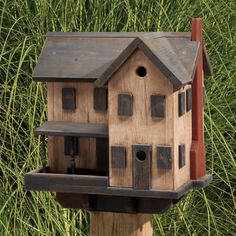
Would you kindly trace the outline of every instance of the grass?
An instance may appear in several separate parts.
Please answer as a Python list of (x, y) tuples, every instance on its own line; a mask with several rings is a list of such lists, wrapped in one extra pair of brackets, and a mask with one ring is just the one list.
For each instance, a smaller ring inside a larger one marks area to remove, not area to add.
[(236, 4), (235, 0), (224, 1), (202, 0), (177, 0), (173, 1), (133, 0), (90, 1), (74, 0), (0, 0), (0, 126), (0, 230), (0, 235), (88, 235), (88, 219), (86, 213), (78, 210), (66, 210), (61, 208), (55, 200), (53, 194), (47, 193), (25, 192), (24, 187), (24, 173), (40, 165), (39, 150), (39, 141), (33, 137), (33, 128), (46, 119), (46, 107), (45, 103), (46, 93), (44, 84), (32, 82), (31, 75), (44, 41), (44, 36), (47, 31), (190, 31), (191, 17), (202, 17), (204, 22), (204, 38), (213, 65), (214, 75), (205, 79), (205, 84), (207, 91), (205, 109), (205, 140), (207, 155), (207, 170), (215, 176), (211, 185), (206, 189), (192, 191), (174, 208), (162, 215), (154, 215), (154, 235), (236, 235), (236, 151), (235, 146), (236, 134), (236, 98), (236, 66)]

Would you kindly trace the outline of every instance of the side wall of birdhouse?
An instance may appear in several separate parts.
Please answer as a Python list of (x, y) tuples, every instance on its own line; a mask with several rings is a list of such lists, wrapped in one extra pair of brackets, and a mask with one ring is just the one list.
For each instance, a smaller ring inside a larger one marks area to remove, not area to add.
[[(107, 123), (107, 111), (95, 111), (93, 106), (94, 102), (93, 97), (94, 87), (95, 87), (93, 83), (81, 83), (77, 82), (73, 83), (51, 82), (47, 82), (47, 93), (48, 115), (48, 121), (69, 121), (89, 123)], [(64, 155), (64, 137), (51, 137), (51, 135), (48, 139), (48, 159), (50, 168), (52, 172), (59, 173), (66, 173), (68, 168), (70, 168), (70, 156)], [(79, 138), (79, 159), (76, 155), (76, 167), (82, 168), (86, 168), (91, 169), (96, 168), (96, 138)], [(71, 88), (75, 89), (75, 109), (63, 109), (62, 98), (62, 88)]]
[[(172, 84), (140, 50), (136, 50), (113, 76), (108, 83), (108, 88), (109, 114), (108, 118), (109, 122), (109, 142), (110, 148), (109, 152), (110, 162), (110, 170), (109, 174), (110, 182), (110, 186), (162, 189), (174, 189), (174, 183), (173, 179), (174, 171), (174, 131), (173, 113), (174, 109), (173, 104), (174, 100)], [(147, 152), (149, 161), (142, 167), (142, 160), (137, 160), (135, 152), (142, 149)], [(147, 72), (146, 76), (142, 77), (137, 74), (137, 69), (140, 68), (140, 72), (144, 73), (141, 67), (145, 67)], [(150, 178), (150, 182), (144, 180), (144, 185), (142, 185), (143, 178)], [(162, 103), (156, 107), (158, 102)], [(162, 109), (158, 110), (158, 106)]]
[(191, 85), (187, 85), (174, 93), (174, 113), (173, 111), (174, 119), (174, 161), (175, 159), (174, 166), (174, 189), (178, 188), (190, 180), (190, 152), (192, 141), (192, 114), (191, 110), (192, 102), (191, 103), (192, 98)]

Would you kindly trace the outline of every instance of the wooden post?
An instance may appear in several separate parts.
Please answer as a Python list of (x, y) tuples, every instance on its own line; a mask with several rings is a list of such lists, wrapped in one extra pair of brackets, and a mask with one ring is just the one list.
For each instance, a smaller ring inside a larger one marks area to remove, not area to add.
[(99, 212), (90, 212), (90, 236), (152, 236), (153, 232), (151, 220), (153, 216), (150, 214), (131, 214), (121, 213)]
[(200, 44), (199, 56), (197, 65), (196, 72), (192, 85), (192, 144), (190, 154), (190, 159), (191, 179), (196, 179), (201, 177), (205, 175), (205, 150), (203, 136), (203, 97), (202, 93), (203, 81), (203, 50), (202, 27), (202, 22), (201, 18), (197, 18), (192, 20), (192, 41), (198, 41)]

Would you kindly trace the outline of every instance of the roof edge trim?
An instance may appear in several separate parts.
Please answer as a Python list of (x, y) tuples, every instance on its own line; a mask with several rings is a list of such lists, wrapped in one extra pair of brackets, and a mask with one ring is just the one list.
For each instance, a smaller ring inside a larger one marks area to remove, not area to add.
[(199, 56), (200, 43), (198, 42), (197, 41), (198, 45), (197, 43), (198, 47), (197, 50), (198, 52), (194, 62), (194, 67), (192, 71), (191, 77), (192, 81), (194, 79), (197, 67)]
[(207, 76), (212, 76), (213, 74), (213, 70), (210, 60), (209, 56), (207, 52), (206, 46), (205, 45), (203, 41), (203, 67), (204, 75)]

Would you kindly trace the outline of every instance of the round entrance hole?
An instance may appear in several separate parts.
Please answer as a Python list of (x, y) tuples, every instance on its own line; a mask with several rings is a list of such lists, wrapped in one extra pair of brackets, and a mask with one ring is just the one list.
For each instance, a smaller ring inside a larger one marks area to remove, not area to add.
[(136, 70), (136, 74), (141, 77), (145, 77), (147, 73), (147, 71), (145, 67), (141, 66), (139, 66)]
[(136, 154), (136, 158), (140, 161), (145, 161), (146, 157), (146, 153), (143, 151), (138, 151)]

